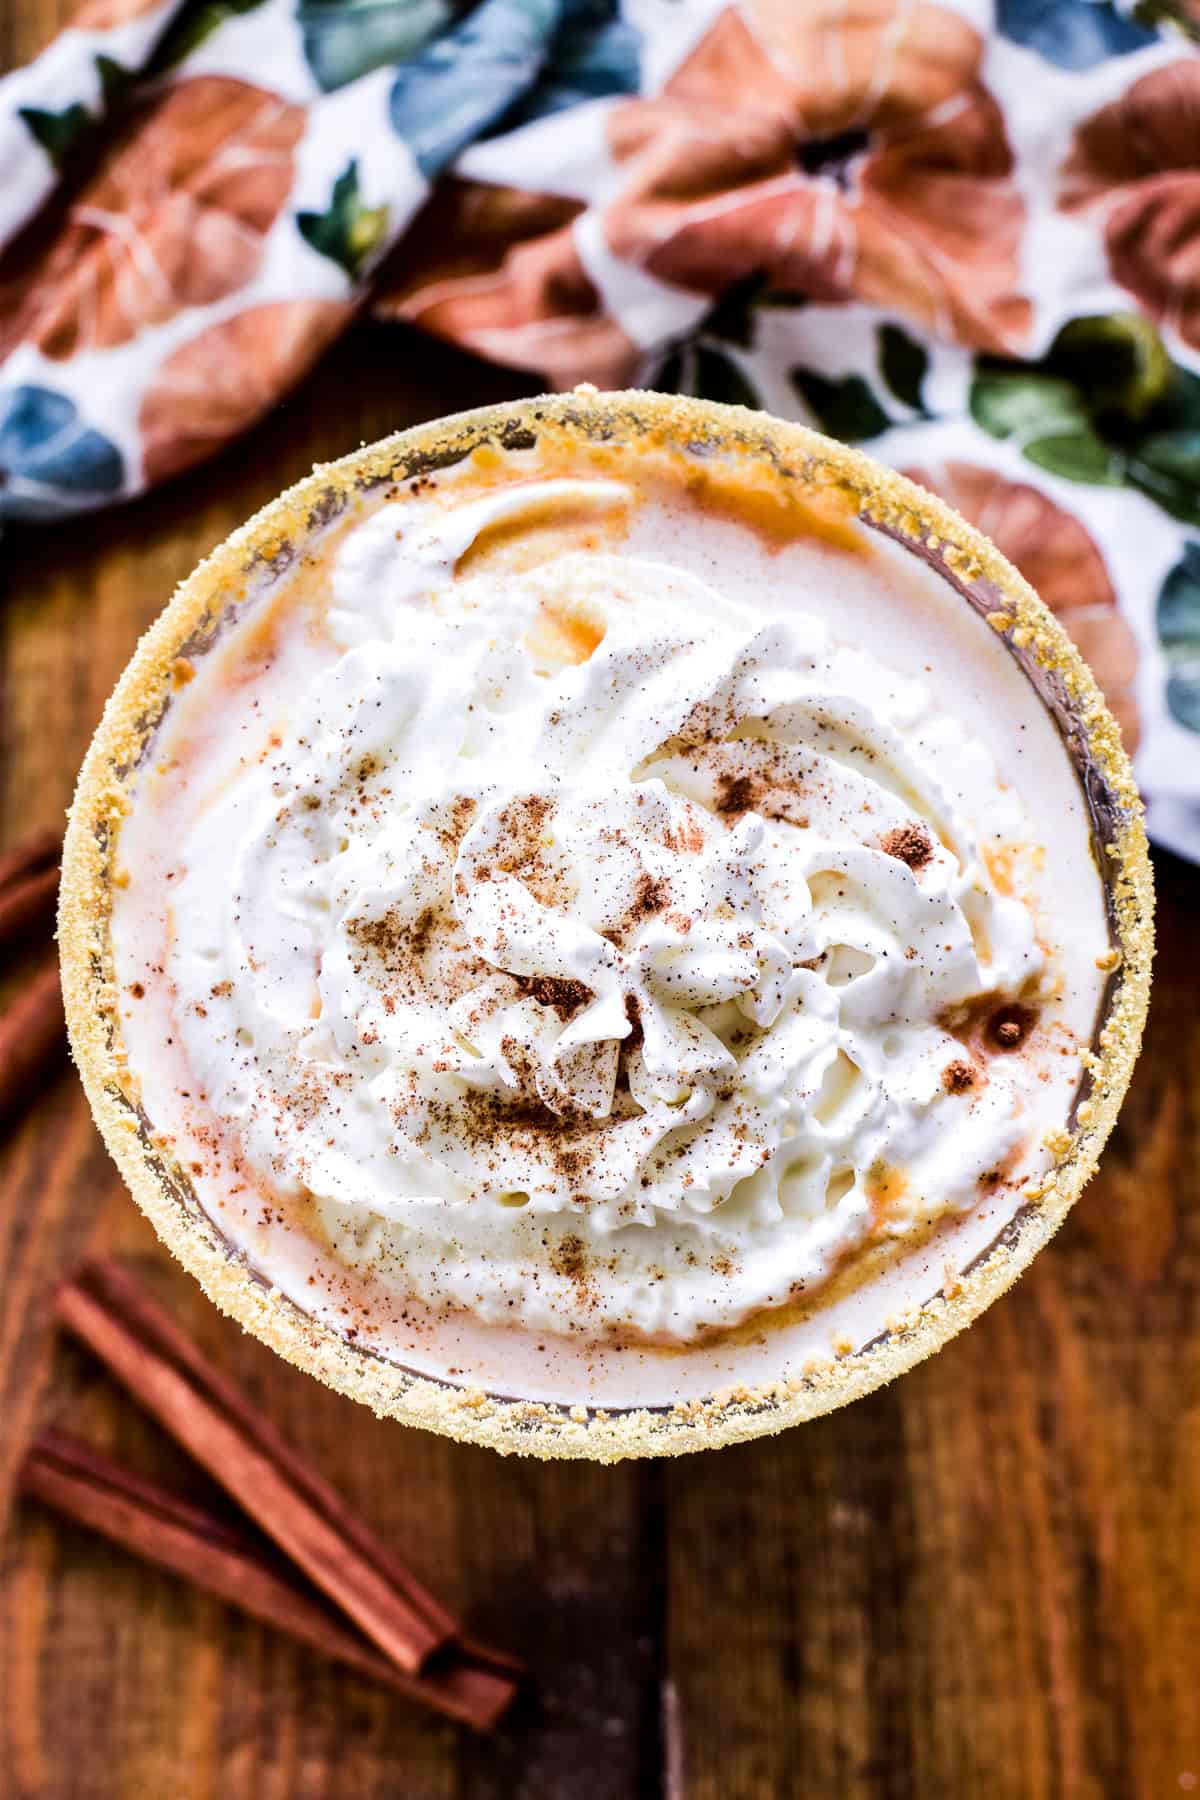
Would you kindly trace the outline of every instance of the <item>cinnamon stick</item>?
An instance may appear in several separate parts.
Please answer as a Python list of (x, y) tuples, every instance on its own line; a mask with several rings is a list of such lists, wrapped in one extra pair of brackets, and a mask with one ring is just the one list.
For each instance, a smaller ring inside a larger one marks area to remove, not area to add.
[(395, 1565), (329, 1486), (313, 1474), (241, 1394), (117, 1264), (105, 1260), (59, 1291), (56, 1304), (60, 1320), (104, 1361), (125, 1386), (216, 1479), (287, 1554), (401, 1669), (413, 1675), (454, 1635), (454, 1621), (401, 1565)]
[(53, 918), (59, 883), (59, 873), (57, 865), (28, 873), (0, 888), (0, 946), (6, 947), (39, 925), (49, 926)]
[[(0, 1119), (31, 1094), (46, 1066), (64, 1042), (64, 1020), (57, 965), (45, 959), (0, 1016)], [(39, 924), (51, 925), (58, 887), (59, 842), (51, 833), (41, 833), (0, 857), (0, 948), (6, 948)]]
[(318, 1599), (273, 1565), (256, 1542), (236, 1527), (121, 1466), (99, 1450), (52, 1428), (42, 1432), (32, 1445), (18, 1477), (21, 1490), (81, 1524), (264, 1621), (329, 1658), (477, 1730), (491, 1730), (516, 1697), (516, 1679), (476, 1663), (455, 1644), (422, 1676), (405, 1675), (377, 1650), (330, 1614)]
[(56, 959), (46, 962), (0, 1016), (0, 1119), (31, 1094), (49, 1063), (64, 1044), (64, 1016), (58, 967)]
[(4, 894), (9, 887), (58, 863), (61, 849), (60, 840), (50, 832), (39, 832), (0, 856), (0, 895)]

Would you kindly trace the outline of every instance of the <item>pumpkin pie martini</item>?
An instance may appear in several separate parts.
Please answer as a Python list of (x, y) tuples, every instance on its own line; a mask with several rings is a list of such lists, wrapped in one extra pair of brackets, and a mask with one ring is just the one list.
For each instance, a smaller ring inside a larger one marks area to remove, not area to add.
[(1129, 1077), (1147, 1001), (1151, 896), (1140, 813), (1118, 733), (1079, 657), (1040, 602), (984, 539), (914, 485), (811, 433), (734, 409), (644, 395), (577, 394), (464, 415), (402, 435), (319, 471), (236, 534), (183, 587), (139, 649), (109, 706), (82, 773), (68, 837), (61, 936), (72, 1041), (98, 1121), (139, 1203), (219, 1305), (312, 1372), (381, 1411), (508, 1450), (603, 1457), (691, 1449), (777, 1429), (865, 1392), (937, 1347), (1002, 1291), (1052, 1232), (1091, 1171)]

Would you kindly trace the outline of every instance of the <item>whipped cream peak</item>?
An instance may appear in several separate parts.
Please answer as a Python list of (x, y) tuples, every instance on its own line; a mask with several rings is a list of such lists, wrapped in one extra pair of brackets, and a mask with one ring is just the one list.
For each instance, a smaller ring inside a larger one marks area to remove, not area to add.
[[(432, 599), (465, 555), (485, 534), (512, 521), (559, 515), (573, 509), (599, 513), (627, 508), (633, 498), (628, 485), (619, 482), (562, 478), (511, 484), (458, 506), (450, 518), (439, 508), (408, 499), (383, 506), (357, 528), (346, 540), (333, 567), (331, 623), (335, 636), (347, 646), (406, 634), (408, 623), (400, 609), (422, 599)], [(402, 558), (397, 557), (397, 544), (403, 544)]]

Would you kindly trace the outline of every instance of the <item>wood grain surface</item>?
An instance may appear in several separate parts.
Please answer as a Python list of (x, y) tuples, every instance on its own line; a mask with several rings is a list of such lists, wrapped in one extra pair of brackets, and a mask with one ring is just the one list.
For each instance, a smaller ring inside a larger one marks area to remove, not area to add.
[[(310, 1797), (484, 1800), (962, 1800), (1159, 1800), (1200, 1790), (1200, 977), (1195, 948), (1198, 872), (1161, 858), (1162, 952), (1148, 1045), (1105, 1168), (1062, 1233), (1013, 1293), (933, 1362), (852, 1409), (774, 1440), (672, 1463), (599, 1468), (519, 1463), (379, 1421), (287, 1367), (214, 1311), (160, 1250), (108, 1165), (74, 1076), (66, 1068), (0, 1146), (0, 1800), (306, 1800)], [(147, 1471), (208, 1498), (211, 1490), (87, 1357), (50, 1334), (48, 1289), (87, 1247), (129, 1252), (187, 1326), (471, 1626), (528, 1656), (535, 1690), (496, 1742), (474, 1741), (30, 1505), (11, 1502), (13, 1468), (35, 1423), (57, 1418)], [(211, 467), (121, 511), (5, 538), (0, 606), (0, 848), (39, 825), (60, 825), (78, 764), (107, 694), (137, 638), (196, 560), (259, 504), (321, 459), (417, 418), (522, 391), (519, 382), (393, 329), (361, 327), (269, 421)], [(25, 56), (53, 21), (48, 3), (0, 23), (0, 59)]]

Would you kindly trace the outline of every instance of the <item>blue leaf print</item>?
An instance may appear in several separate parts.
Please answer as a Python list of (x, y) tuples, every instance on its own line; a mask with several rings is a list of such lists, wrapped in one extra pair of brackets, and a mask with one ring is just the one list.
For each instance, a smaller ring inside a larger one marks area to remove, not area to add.
[(73, 401), (66, 395), (33, 384), (0, 389), (0, 509), (12, 516), (43, 516), (53, 509), (57, 493), (64, 511), (120, 492), (124, 481), (123, 459), (117, 447), (98, 431), (82, 423)]
[(1167, 702), (1169, 713), (1182, 727), (1200, 733), (1200, 543), (1192, 541), (1185, 544), (1182, 556), (1165, 578), (1157, 602), (1157, 630), (1168, 665)]
[(1110, 0), (997, 0), (996, 25), (1000, 33), (1034, 51), (1061, 67), (1073, 70), (1087, 69), (1111, 57), (1128, 54), (1157, 41), (1157, 33), (1122, 13)]
[(469, 17), (398, 71), (389, 100), (392, 127), (407, 143), (424, 175), (430, 179), (534, 86), (548, 59), (549, 47), (562, 19), (563, 0), (485, 0)]
[(324, 92), (334, 91), (377, 67), (406, 61), (451, 24), (463, 9), (461, 0), (300, 0), (296, 15), (301, 30), (305, 55), (314, 77)]
[(496, 135), (588, 100), (640, 92), (640, 35), (619, 13), (618, 0), (564, 0), (562, 24), (551, 46), (548, 65), (532, 89), (515, 103), (484, 135)]

